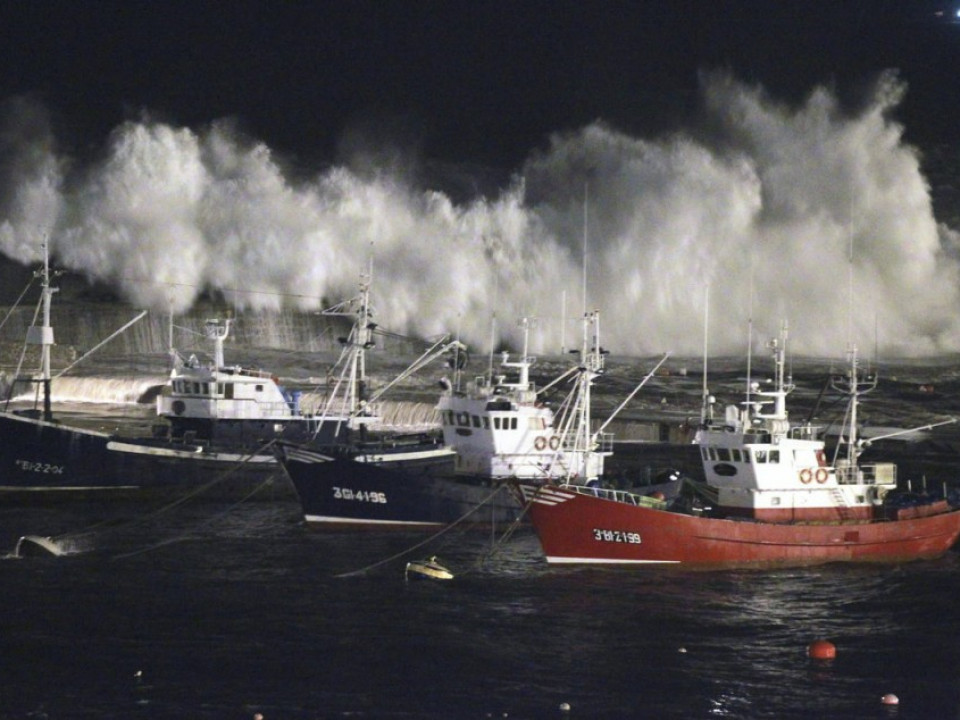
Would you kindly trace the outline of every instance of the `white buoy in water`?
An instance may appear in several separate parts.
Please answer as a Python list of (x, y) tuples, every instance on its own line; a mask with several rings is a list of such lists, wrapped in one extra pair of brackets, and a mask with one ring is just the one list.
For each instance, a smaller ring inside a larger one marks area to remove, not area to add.
[(60, 556), (64, 554), (63, 550), (52, 538), (44, 536), (27, 535), (22, 537), (18, 540), (14, 554), (17, 557), (21, 557), (47, 555)]
[(450, 580), (454, 577), (452, 573), (438, 562), (436, 556), (434, 556), (427, 560), (413, 561), (407, 563), (405, 571), (405, 579), (419, 579)]

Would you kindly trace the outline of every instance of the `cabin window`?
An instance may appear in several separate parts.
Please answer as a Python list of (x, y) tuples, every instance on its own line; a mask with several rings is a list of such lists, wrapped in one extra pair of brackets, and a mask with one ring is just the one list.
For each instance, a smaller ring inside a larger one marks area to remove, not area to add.
[(483, 428), (488, 430), (490, 428), (489, 417), (485, 416), (482, 419), (483, 424)]
[(729, 462), (731, 459), (730, 449), (726, 448), (718, 448), (718, 454), (719, 460), (725, 462)]
[(731, 450), (732, 456), (732, 460), (738, 463), (742, 462), (742, 457), (741, 450), (737, 448)]
[(700, 450), (701, 450), (702, 459), (706, 462), (709, 458), (709, 456), (708, 451), (706, 446), (701, 446)]
[(223, 395), (224, 391), (224, 384), (222, 383), (217, 383), (217, 394), (219, 395)]
[(224, 386), (224, 395), (225, 399), (232, 400), (234, 397), (234, 383), (226, 383)]
[(511, 417), (510, 420), (510, 429), (514, 430), (518, 429), (518, 421), (516, 417)]
[(716, 448), (712, 446), (709, 447), (709, 452), (710, 460), (713, 461), (717, 461), (718, 459), (717, 455)]
[(264, 388), (265, 387), (261, 384), (257, 384), (255, 387), (255, 391), (258, 392), (263, 392)]
[(756, 463), (762, 464), (767, 462), (767, 455), (765, 450), (755, 450), (754, 453)]
[(456, 417), (457, 425), (464, 427), (469, 427), (469, 415), (466, 413), (458, 413)]
[(202, 386), (202, 394), (205, 396), (209, 396), (210, 392), (209, 390), (210, 386), (209, 383), (203, 383)]
[(780, 463), (780, 454), (779, 450), (771, 450), (769, 454), (769, 463)]
[(472, 423), (474, 428), (480, 428), (481, 424), (479, 416), (473, 415), (472, 418)]

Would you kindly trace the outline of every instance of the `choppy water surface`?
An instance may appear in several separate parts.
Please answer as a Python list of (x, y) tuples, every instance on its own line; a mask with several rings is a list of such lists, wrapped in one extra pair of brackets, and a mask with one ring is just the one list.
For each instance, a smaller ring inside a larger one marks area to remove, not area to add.
[[(95, 506), (0, 510), (0, 551), (12, 550), (21, 534), (56, 535), (67, 555), (0, 560), (0, 659), (0, 718), (250, 718), (261, 712), (266, 720), (321, 718), (943, 718), (960, 716), (960, 563), (955, 553), (935, 562), (879, 567), (834, 566), (779, 572), (714, 572), (549, 568), (542, 562), (535, 537), (523, 531), (496, 548), (490, 534), (443, 535), (414, 550), (422, 535), (312, 534), (301, 525), (296, 502), (257, 502), (233, 507), (187, 504), (150, 514), (144, 508)], [(404, 581), (404, 563), (434, 553), (458, 575), (449, 583)], [(816, 638), (830, 638), (839, 651), (830, 663), (808, 660), (805, 648)], [(881, 705), (881, 695), (892, 692), (901, 698), (896, 709)]]

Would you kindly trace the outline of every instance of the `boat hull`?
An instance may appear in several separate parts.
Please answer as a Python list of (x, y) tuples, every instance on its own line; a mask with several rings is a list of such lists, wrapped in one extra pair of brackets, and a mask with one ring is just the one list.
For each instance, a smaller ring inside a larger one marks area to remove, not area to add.
[(960, 536), (960, 511), (955, 510), (913, 519), (811, 524), (782, 524), (704, 517), (625, 503), (553, 486), (520, 486), (515, 488), (529, 506), (529, 516), (550, 564), (664, 564), (694, 567), (759, 567), (798, 566), (837, 562), (897, 562), (932, 558), (944, 554)]
[(0, 418), (0, 500), (7, 502), (37, 502), (86, 497), (93, 499), (129, 499), (177, 497), (191, 491), (199, 499), (238, 499), (252, 495), (272, 498), (296, 497), (272, 453), (252, 455), (239, 452), (213, 452), (198, 446), (168, 444), (146, 440), (121, 439), (109, 434), (4, 412)]
[(492, 483), (453, 476), (454, 455), (450, 449), (440, 445), (404, 447), (376, 452), (348, 452), (343, 447), (337, 452), (280, 443), (278, 453), (300, 499), (305, 520), (312, 529), (432, 530), (457, 522), (469, 525), (507, 524), (521, 517), (521, 508), (507, 488)]

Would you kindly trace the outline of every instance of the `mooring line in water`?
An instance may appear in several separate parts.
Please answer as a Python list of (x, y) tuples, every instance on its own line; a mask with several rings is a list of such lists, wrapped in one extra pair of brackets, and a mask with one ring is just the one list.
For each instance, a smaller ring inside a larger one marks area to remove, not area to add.
[[(245, 496), (226, 509), (210, 517), (189, 529), (192, 531), (199, 527), (206, 525), (225, 516), (247, 501), (258, 493), (272, 481), (272, 477), (265, 480)], [(156, 549), (160, 547), (182, 541), (188, 536), (187, 531), (173, 538), (169, 538), (144, 548), (113, 556), (111, 560), (123, 559), (146, 553)]]
[[(512, 537), (520, 526), (522, 522), (533, 502), (533, 497), (526, 502), (518, 516), (512, 522), (498, 539), (493, 542), (489, 551), (483, 555), (462, 575), (476, 570), (489, 560), (495, 556), (506, 542)], [(505, 486), (501, 485), (501, 489)]]
[[(239, 460), (231, 467), (214, 479), (190, 491), (183, 496), (163, 506), (152, 512), (125, 522), (120, 525), (113, 525), (114, 520), (104, 520), (77, 531), (46, 537), (49, 541), (58, 545), (68, 541), (76, 541), (82, 538), (94, 536), (104, 531), (102, 526), (111, 525), (106, 529), (115, 531), (124, 528), (135, 527), (153, 520), (179, 506), (227, 479), (253, 458), (267, 450), (275, 443), (271, 440)], [(268, 478), (263, 481), (253, 490), (232, 506), (226, 512), (231, 511), (239, 505), (247, 501), (272, 483), (276, 473), (272, 473)], [(154, 547), (169, 543), (164, 542)]]
[(462, 516), (432, 535), (411, 547), (383, 560), (377, 562), (360, 569), (340, 574), (333, 576), (336, 578), (343, 578), (363, 574), (371, 570), (405, 556), (435, 540), (450, 531), (483, 506), (492, 500), (501, 490), (503, 486), (499, 486), (479, 503)]

